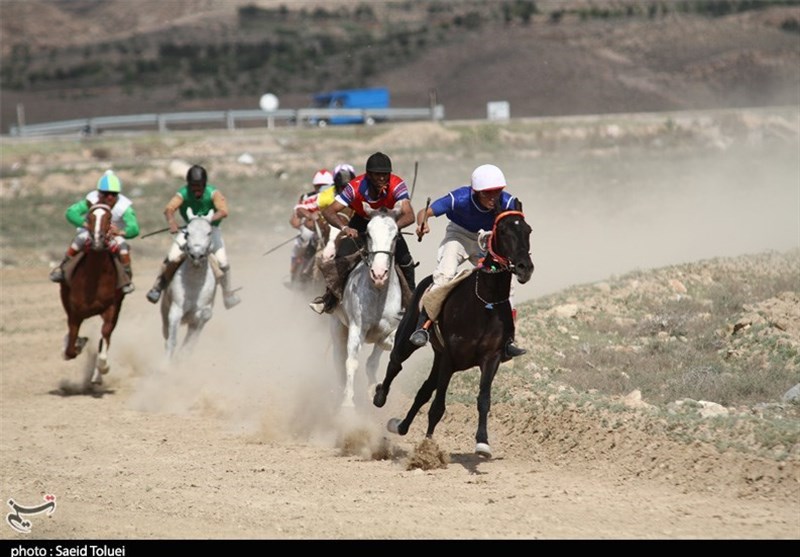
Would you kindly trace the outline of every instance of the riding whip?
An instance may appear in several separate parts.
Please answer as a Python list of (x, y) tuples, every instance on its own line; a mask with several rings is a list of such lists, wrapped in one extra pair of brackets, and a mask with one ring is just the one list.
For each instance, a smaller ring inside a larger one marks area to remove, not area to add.
[(413, 199), (416, 184), (418, 171), (418, 161), (415, 161), (414, 172), (414, 173), (410, 195), (410, 199)]
[(262, 256), (264, 256), (270, 253), (271, 253), (279, 248), (300, 237), (300, 234), (297, 234), (297, 235), (285, 241), (284, 241), (263, 253)]
[(158, 234), (165, 232), (170, 230), (170, 227), (167, 227), (142, 235), (141, 238), (142, 239)]
[[(427, 213), (430, 206), (431, 199), (428, 196), (427, 200), (423, 215), (423, 219), (422, 226), (424, 229), (424, 226), (427, 222), (428, 218), (428, 214)], [(421, 242), (424, 234), (420, 233), (418, 236), (418, 242)]]

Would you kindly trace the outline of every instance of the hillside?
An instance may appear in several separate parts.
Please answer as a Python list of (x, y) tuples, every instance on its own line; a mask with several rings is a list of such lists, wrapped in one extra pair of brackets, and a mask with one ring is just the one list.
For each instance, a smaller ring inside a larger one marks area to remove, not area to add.
[[(570, 2), (441, 2), (371, 3), (367, 11), (360, 2), (291, 2), (285, 10), (278, 1), (189, 0), (169, 2), (110, 0), (106, 2), (35, 0), (0, 2), (3, 64), (0, 131), (17, 121), (17, 105), (23, 105), (26, 123), (102, 115), (221, 108), (256, 108), (261, 93), (277, 93), (284, 109), (305, 107), (313, 91), (346, 86), (389, 86), (395, 107), (427, 107), (431, 94), (444, 106), (447, 119), (484, 118), (488, 101), (509, 100), (512, 117), (780, 105), (796, 105), (800, 99), (800, 4), (779, 2), (758, 10), (714, 16), (680, 12), (677, 5), (710, 6), (710, 2), (664, 4), (644, 1)], [(674, 9), (651, 16), (649, 8), (666, 5)], [(168, 54), (175, 53), (175, 66), (170, 65)], [(219, 59), (219, 52), (239, 52)]]

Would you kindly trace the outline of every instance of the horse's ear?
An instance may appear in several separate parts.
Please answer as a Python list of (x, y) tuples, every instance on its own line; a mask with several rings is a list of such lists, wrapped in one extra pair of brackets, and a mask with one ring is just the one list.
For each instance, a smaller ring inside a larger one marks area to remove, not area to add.
[(209, 222), (209, 223), (212, 222), (213, 217), (215, 213), (215, 211), (211, 210), (206, 215), (205, 214), (203, 218)]
[(370, 205), (364, 202), (362, 202), (362, 207), (367, 217), (370, 218), (378, 211), (374, 209), (370, 206)]
[(195, 217), (193, 210), (192, 211), (191, 207), (187, 207), (187, 215), (189, 219), (190, 220)]

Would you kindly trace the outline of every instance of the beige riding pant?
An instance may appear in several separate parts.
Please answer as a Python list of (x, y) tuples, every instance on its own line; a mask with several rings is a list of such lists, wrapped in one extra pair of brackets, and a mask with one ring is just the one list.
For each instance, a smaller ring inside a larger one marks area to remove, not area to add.
[[(212, 227), (211, 236), (211, 250), (219, 265), (222, 270), (227, 270), (229, 266), (224, 242), (219, 227)], [(183, 233), (174, 234), (174, 239), (167, 256), (169, 261), (173, 262), (177, 262), (183, 258), (183, 247), (186, 243), (186, 239)]]
[[(433, 284), (430, 291), (450, 282), (458, 273), (462, 265), (468, 262), (472, 267), (476, 267), (485, 253), (481, 248), (478, 241), (479, 234), (471, 232), (450, 221), (446, 229), (445, 235), (439, 246), (437, 254), (437, 265), (433, 273)], [(514, 281), (512, 279), (510, 297), (511, 306), (513, 307)]]

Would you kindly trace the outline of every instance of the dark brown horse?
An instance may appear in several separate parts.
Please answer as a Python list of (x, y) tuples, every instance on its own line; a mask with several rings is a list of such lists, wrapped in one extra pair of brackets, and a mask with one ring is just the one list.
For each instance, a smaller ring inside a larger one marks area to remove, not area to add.
[(66, 280), (61, 284), (61, 301), (66, 312), (69, 330), (65, 341), (64, 358), (69, 361), (79, 355), (88, 339), (78, 336), (82, 321), (99, 314), (103, 321), (96, 362), (91, 381), (96, 384), (102, 384), (102, 375), (109, 372), (108, 355), (111, 335), (117, 323), (124, 295), (118, 285), (118, 270), (111, 248), (114, 243), (108, 232), (111, 224), (111, 208), (103, 203), (91, 206), (88, 214), (86, 227), (90, 235), (90, 240), (80, 255), (76, 256), (77, 261), (71, 271), (68, 264)]
[[(491, 386), (504, 353), (505, 344), (513, 336), (514, 326), (510, 299), (512, 275), (523, 285), (531, 278), (534, 268), (530, 254), (531, 227), (527, 224), (521, 210), (503, 212), (497, 215), (484, 262), (453, 288), (442, 305), (431, 335), (431, 344), (434, 351), (434, 360), (429, 375), (420, 388), (404, 420), (396, 418), (389, 420), (387, 427), (391, 432), (405, 435), (419, 410), (437, 392), (428, 412), (428, 425), (426, 437), (431, 438), (445, 410), (446, 391), (453, 374), (476, 366), (480, 368), (480, 384), (477, 405), (479, 417), (476, 438), (476, 454), (491, 458), (491, 449), (488, 442), (487, 419), (491, 403)], [(392, 382), (402, 368), (402, 363), (418, 348), (408, 340), (416, 326), (419, 313), (419, 300), (433, 279), (429, 276), (419, 283), (413, 300), (398, 328), (384, 381), (376, 387), (373, 403), (380, 408), (384, 405)]]

